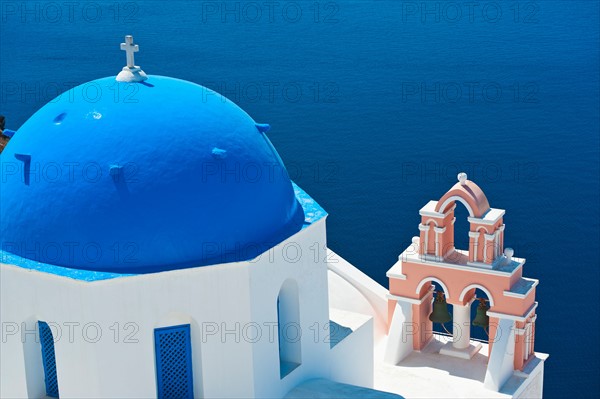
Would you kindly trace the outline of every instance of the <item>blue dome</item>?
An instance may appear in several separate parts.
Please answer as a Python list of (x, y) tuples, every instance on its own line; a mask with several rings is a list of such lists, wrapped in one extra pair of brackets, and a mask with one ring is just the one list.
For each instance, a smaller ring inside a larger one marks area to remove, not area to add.
[(16, 133), (0, 156), (2, 179), (0, 194), (0, 231), (3, 250), (27, 259), (71, 268), (122, 273), (144, 273), (251, 259), (300, 230), (304, 221), (304, 213), (295, 196), (293, 187), (281, 159), (265, 134), (268, 126), (256, 124), (251, 117), (236, 105), (215, 92), (196, 84), (166, 77), (152, 76), (143, 83), (117, 83), (113, 77), (96, 80), (77, 87), (53, 100), (31, 117)]

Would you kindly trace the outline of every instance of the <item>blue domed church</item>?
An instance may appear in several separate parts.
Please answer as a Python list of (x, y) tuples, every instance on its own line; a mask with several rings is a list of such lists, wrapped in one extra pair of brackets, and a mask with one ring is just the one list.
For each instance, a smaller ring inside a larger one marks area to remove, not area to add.
[[(329, 312), (325, 210), (290, 180), (280, 157), (267, 136), (269, 125), (257, 122), (230, 100), (203, 86), (174, 78), (147, 75), (133, 63), (133, 53), (139, 49), (128, 36), (121, 49), (126, 50), (128, 64), (118, 75), (87, 82), (49, 102), (16, 131), (1, 155), (2, 177), (0, 228), (2, 244), (1, 294), (2, 340), (2, 397), (162, 397), (280, 397), (314, 377), (372, 387), (373, 319), (340, 310)], [(362, 342), (361, 351), (344, 343)]]
[[(504, 210), (491, 209), (483, 192), (461, 172), (458, 183), (439, 201), (430, 201), (421, 211), (420, 233), (388, 272), (390, 291), (327, 248), (326, 211), (290, 179), (283, 162), (267, 136), (269, 124), (257, 122), (233, 102), (204, 86), (170, 77), (147, 75), (133, 60), (139, 48), (128, 35), (121, 47), (127, 54), (127, 65), (115, 76), (89, 81), (50, 101), (17, 130), (0, 129), (0, 327), (0, 398), (331, 398), (472, 397), (514, 398), (542, 396), (544, 355), (534, 352), (537, 280), (522, 278), (523, 259), (515, 258), (509, 247), (502, 255)], [(470, 215), (470, 251), (454, 249), (454, 209), (458, 203), (470, 205), (474, 191), (484, 204), (480, 213)], [(501, 320), (489, 342), (471, 341), (469, 313), (477, 295), (481, 302), (475, 325), (489, 326), (491, 320)], [(432, 321), (451, 319), (446, 300), (454, 304), (452, 334), (444, 335), (432, 330)], [(485, 286), (492, 281), (500, 281), (494, 298)], [(490, 309), (477, 290), (488, 294)], [(460, 296), (449, 282), (464, 288)], [(481, 249), (479, 243), (495, 243)]]

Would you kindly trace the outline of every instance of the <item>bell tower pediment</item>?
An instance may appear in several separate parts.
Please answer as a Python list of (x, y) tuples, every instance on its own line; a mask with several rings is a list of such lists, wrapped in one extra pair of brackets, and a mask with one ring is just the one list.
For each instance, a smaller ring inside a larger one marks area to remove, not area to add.
[[(419, 226), (420, 234), (420, 244), (419, 252), (425, 259), (443, 262), (450, 258), (464, 255), (468, 256), (467, 263), (477, 266), (491, 268), (495, 260), (503, 253), (504, 230), (503, 217), (505, 210), (491, 208), (487, 199), (480, 187), (473, 182), (468, 180), (466, 173), (460, 173), (456, 184), (437, 201), (431, 201), (419, 211), (422, 219)], [(460, 251), (455, 246), (455, 238), (454, 224), (456, 219), (454, 214), (458, 202), (465, 206), (469, 214), (468, 220), (470, 225), (469, 234), (469, 246), (468, 251)]]

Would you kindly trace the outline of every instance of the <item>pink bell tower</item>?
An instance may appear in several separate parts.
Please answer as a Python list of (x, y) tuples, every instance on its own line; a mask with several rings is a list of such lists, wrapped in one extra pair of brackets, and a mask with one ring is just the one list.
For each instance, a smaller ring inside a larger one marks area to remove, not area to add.
[[(538, 280), (523, 277), (524, 259), (515, 257), (512, 248), (504, 248), (504, 210), (492, 208), (480, 187), (468, 179), (466, 173), (460, 173), (456, 184), (437, 201), (430, 201), (420, 211), (419, 236), (413, 238), (412, 243), (399, 257), (398, 261), (387, 273), (389, 280), (388, 315), (389, 335), (386, 359), (388, 363), (398, 364), (413, 351), (422, 351), (434, 338), (432, 324), (429, 317), (432, 312), (435, 282), (447, 303), (453, 305), (452, 322), (452, 340), (440, 348), (439, 355), (470, 359), (481, 350), (482, 344), (470, 339), (470, 311), (477, 288), (487, 295), (489, 326), (488, 361), (484, 386), (497, 391), (515, 371), (522, 370), (534, 355), (534, 340), (537, 303), (534, 299)], [(455, 248), (454, 213), (456, 206), (465, 206), (469, 214), (469, 250)]]

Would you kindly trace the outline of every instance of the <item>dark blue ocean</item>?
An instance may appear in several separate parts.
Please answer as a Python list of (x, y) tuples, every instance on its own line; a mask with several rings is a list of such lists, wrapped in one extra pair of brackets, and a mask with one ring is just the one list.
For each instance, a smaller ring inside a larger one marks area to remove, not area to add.
[[(600, 394), (599, 293), (599, 6), (597, 1), (375, 1), (260, 1), (254, 2), (214, 1), (1, 2), (0, 48), (0, 114), (7, 116), (7, 128), (15, 129), (51, 98), (77, 84), (118, 73), (126, 60), (119, 48), (125, 34), (132, 34), (141, 48), (135, 60), (147, 73), (178, 77), (211, 87), (235, 101), (257, 121), (271, 124), (270, 138), (287, 165), (292, 178), (327, 210), (329, 246), (387, 287), (385, 273), (418, 231), (419, 210), (428, 200), (437, 199), (456, 181), (456, 173), (464, 171), (485, 190), (492, 207), (507, 209), (505, 244), (514, 248), (516, 256), (527, 258), (524, 275), (539, 279), (536, 350), (552, 354), (546, 364), (545, 392), (547, 397), (596, 397)], [(459, 208), (457, 226), (458, 246), (466, 246), (466, 210)]]

